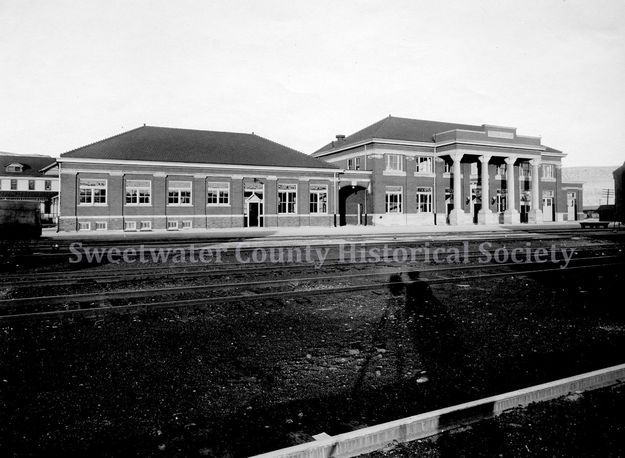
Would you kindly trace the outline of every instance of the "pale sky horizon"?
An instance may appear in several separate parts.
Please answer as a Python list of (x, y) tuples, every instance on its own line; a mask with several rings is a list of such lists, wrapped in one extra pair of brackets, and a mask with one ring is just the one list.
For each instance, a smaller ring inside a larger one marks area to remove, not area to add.
[(0, 92), (0, 152), (55, 155), (146, 124), (160, 126), (255, 133), (309, 154), (333, 139), (339, 133), (348, 135), (389, 115), (470, 124), (491, 124), (517, 127), (519, 134), (541, 136), (544, 144), (567, 152), (564, 166), (613, 166), (625, 162), (625, 2), (618, 0), (582, 1), (505, 1), (486, 0), (429, 2), (409, 0), (314, 1), (290, 0), (227, 1), (101, 0), (0, 0), (0, 61), (2, 65)]

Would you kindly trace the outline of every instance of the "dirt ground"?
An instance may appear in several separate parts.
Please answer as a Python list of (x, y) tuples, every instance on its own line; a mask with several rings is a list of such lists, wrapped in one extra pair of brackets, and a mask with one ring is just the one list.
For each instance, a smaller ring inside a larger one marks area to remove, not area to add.
[(574, 394), (545, 403), (532, 404), (525, 408), (514, 409), (496, 418), (482, 421), (467, 428), (427, 439), (389, 447), (382, 451), (363, 456), (363, 458), (407, 458), (411, 457), (436, 458), (465, 456), (478, 457), (571, 457), (621, 457), (625, 455), (625, 385), (617, 386), (580, 394)]
[(625, 315), (621, 303), (624, 269), (615, 267), (600, 271), (503, 278), (431, 286), (419, 282), (387, 290), (269, 301), (253, 300), (212, 306), (209, 310), (161, 311), (154, 313), (38, 321), (0, 322), (0, 456), (134, 456), (175, 457), (198, 456), (246, 456), (300, 443), (321, 432), (334, 434), (623, 362), (622, 353), (625, 343)]

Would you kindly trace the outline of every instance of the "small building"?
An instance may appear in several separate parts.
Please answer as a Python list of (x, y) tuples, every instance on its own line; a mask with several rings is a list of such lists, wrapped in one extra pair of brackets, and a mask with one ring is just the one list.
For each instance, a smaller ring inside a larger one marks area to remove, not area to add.
[(615, 219), (625, 224), (625, 162), (621, 167), (617, 168), (613, 173), (614, 180), (615, 200)]
[(583, 217), (582, 208), (583, 196), (582, 183), (563, 183), (561, 169), (565, 153), (541, 144), (541, 138), (517, 134), (516, 128), (490, 125), (472, 125), (402, 118), (389, 116), (349, 136), (337, 135), (335, 139), (312, 154), (347, 171), (364, 171), (372, 173), (369, 188), (341, 187), (339, 191), (340, 207), (345, 209), (345, 214), (341, 213), (342, 221), (348, 224), (360, 221), (364, 213), (370, 224), (381, 225), (501, 224), (525, 222), (536, 223), (559, 221), (572, 221)]
[(310, 226), (329, 226), (337, 224), (337, 188), (344, 183), (366, 189), (370, 184), (369, 172), (353, 171), (344, 174), (334, 165), (253, 134), (144, 126), (62, 154), (57, 162), (61, 180), (60, 231), (120, 230), (131, 231), (148, 231), (154, 229), (182, 230), (200, 228)]
[(17, 155), (5, 153), (0, 153), (0, 200), (23, 201), (37, 201), (40, 205), (42, 223), (54, 223), (58, 214), (58, 203), (59, 183), (58, 176), (53, 172), (49, 173), (48, 167), (56, 162), (56, 158), (48, 156), (26, 155)]

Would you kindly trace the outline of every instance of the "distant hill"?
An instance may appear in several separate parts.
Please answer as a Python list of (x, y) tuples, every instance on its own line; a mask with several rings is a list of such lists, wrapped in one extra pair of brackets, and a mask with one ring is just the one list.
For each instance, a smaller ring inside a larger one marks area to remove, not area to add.
[(605, 189), (611, 190), (610, 204), (614, 204), (614, 180), (612, 172), (620, 166), (604, 166), (562, 167), (562, 178), (563, 182), (583, 182), (583, 208), (595, 208), (602, 204), (606, 204)]

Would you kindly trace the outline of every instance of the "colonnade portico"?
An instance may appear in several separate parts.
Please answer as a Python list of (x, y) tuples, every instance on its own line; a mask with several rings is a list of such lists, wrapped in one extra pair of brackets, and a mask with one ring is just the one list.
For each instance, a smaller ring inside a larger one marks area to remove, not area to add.
[[(505, 190), (505, 209), (503, 213), (503, 224), (520, 224), (520, 214), (516, 199), (517, 195), (518, 179), (515, 178), (515, 164), (517, 160), (531, 163), (531, 204), (528, 219), (528, 223), (540, 223), (544, 221), (540, 204), (540, 168), (541, 162), (539, 158), (522, 157), (515, 155), (500, 155), (471, 153), (471, 156), (476, 155), (481, 165), (480, 183), (481, 187), (482, 204), (477, 214), (477, 223), (482, 225), (489, 224), (497, 224), (500, 216), (489, 208), (491, 203), (489, 165), (492, 157), (501, 157), (506, 165)], [(464, 211), (462, 203), (462, 184), (461, 161), (468, 155), (459, 151), (446, 154), (452, 159), (452, 166), (453, 208), (449, 214), (449, 225), (473, 224), (473, 215)], [(518, 190), (520, 196), (522, 189)]]

